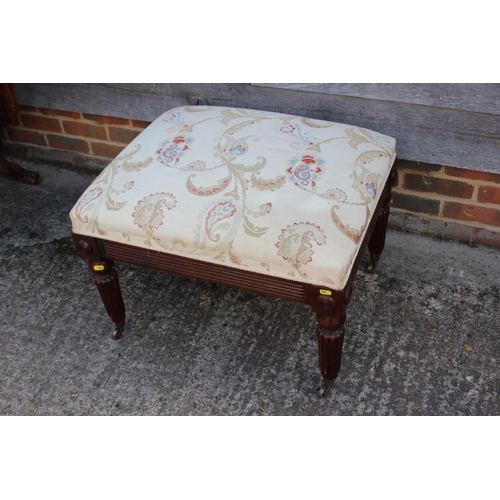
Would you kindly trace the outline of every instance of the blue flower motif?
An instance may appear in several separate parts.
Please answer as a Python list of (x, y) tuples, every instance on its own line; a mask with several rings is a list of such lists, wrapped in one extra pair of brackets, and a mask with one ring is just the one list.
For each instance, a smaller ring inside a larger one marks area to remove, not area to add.
[(376, 192), (376, 189), (374, 183), (368, 183), (370, 184), (366, 184), (365, 188), (367, 193), (372, 196), (375, 196)]
[(237, 155), (241, 155), (245, 153), (245, 149), (243, 149), (240, 145), (236, 145), (238, 146), (235, 146), (229, 150), (230, 154)]

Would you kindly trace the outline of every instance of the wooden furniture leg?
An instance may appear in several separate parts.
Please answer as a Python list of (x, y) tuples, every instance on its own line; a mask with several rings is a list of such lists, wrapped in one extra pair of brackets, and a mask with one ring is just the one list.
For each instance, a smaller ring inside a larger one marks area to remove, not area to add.
[(341, 365), (342, 348), (343, 344), (345, 329), (344, 325), (346, 318), (346, 308), (350, 299), (351, 287), (341, 292), (326, 289), (316, 288), (316, 293), (312, 293), (311, 302), (313, 312), (316, 312), (317, 323), (317, 333), (320, 371), (323, 378), (323, 384), (318, 393), (319, 397), (324, 397), (329, 391), (338, 375)]
[(89, 267), (93, 274), (94, 283), (96, 284), (108, 314), (115, 324), (116, 328), (112, 334), (112, 338), (116, 340), (121, 337), (125, 324), (125, 308), (120, 287), (117, 273), (113, 266), (113, 261), (109, 260), (103, 260), (99, 262), (89, 261)]
[(93, 274), (93, 279), (98, 289), (107, 312), (111, 319), (115, 323), (116, 327), (112, 334), (112, 338), (116, 340), (120, 338), (124, 329), (125, 323), (125, 308), (118, 277), (113, 260), (105, 256), (102, 247), (98, 240), (87, 236), (77, 235), (73, 235), (73, 239), (78, 255), (87, 261), (89, 268)]
[(37, 185), (41, 183), (41, 176), (36, 172), (27, 170), (22, 167), (16, 163), (8, 159), (3, 150), (1, 143), (0, 144), (0, 166), (4, 168), (13, 178), (20, 182), (31, 185)]
[(388, 221), (390, 210), (390, 203), (392, 196), (391, 190), (397, 176), (397, 172), (395, 168), (393, 168), (385, 188), (387, 194), (383, 194), (384, 200), (381, 208), (373, 231), (368, 244), (371, 259), (371, 263), (368, 267), (369, 272), (373, 271), (377, 263), (384, 248), (385, 244)]
[[(7, 127), (12, 123), (17, 107), (17, 97), (14, 88), (12, 84), (6, 84), (2, 83), (0, 86), (0, 127)], [(0, 167), (2, 167), (16, 180), (25, 184), (36, 185), (40, 184), (41, 180), (40, 175), (36, 172), (26, 170), (16, 163), (7, 159), (7, 157), (2, 147), (1, 140), (0, 142)]]
[(345, 329), (343, 325), (339, 327), (334, 319), (328, 316), (317, 314), (318, 325), (317, 330), (319, 357), (319, 363), (320, 369), (323, 379), (323, 384), (318, 393), (319, 397), (324, 397), (329, 391), (340, 371), (343, 341), (344, 337)]

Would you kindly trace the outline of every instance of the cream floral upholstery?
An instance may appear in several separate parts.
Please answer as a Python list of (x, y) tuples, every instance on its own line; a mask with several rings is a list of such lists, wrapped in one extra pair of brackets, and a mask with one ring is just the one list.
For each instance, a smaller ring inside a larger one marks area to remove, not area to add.
[(74, 233), (81, 234), (247, 270), (337, 289), (343, 288), (374, 209), (395, 158), (395, 139), (358, 127), (277, 113), (225, 107), (184, 107), (170, 110), (159, 117), (132, 142), (90, 185), (70, 213)]

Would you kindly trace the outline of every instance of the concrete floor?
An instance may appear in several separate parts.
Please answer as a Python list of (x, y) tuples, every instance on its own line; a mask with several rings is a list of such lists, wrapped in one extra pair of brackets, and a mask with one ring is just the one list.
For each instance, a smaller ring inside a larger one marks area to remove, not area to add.
[(96, 174), (19, 161), (24, 167), (41, 173), (44, 182), (36, 187), (19, 184), (0, 171), (0, 415), (500, 415), (500, 251), (491, 248), (477, 247), (389, 230), (385, 252), (374, 275), (359, 270), (348, 312), (342, 369), (332, 392), (322, 400), (316, 396), (320, 384), (314, 317), (308, 306), (122, 264), (118, 267), (127, 313), (127, 326), (122, 340), (111, 340), (112, 326), (84, 261), (77, 257), (71, 242), (68, 212)]

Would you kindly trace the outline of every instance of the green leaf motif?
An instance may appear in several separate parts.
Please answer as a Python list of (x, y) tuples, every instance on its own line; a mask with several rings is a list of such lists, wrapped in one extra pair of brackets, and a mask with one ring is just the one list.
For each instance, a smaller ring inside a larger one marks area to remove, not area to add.
[(247, 216), (244, 216), (244, 229), (246, 233), (250, 236), (255, 237), (259, 237), (265, 234), (269, 228), (270, 227), (265, 227), (263, 228), (256, 226), (253, 225), (250, 221)]
[(279, 176), (273, 179), (258, 179), (254, 172), (251, 177), (250, 181), (252, 185), (256, 188), (261, 191), (273, 191), (283, 186), (286, 181), (286, 176)]
[(259, 162), (253, 165), (247, 165), (241, 164), (231, 163), (231, 166), (235, 169), (241, 172), (257, 172), (263, 168), (264, 168), (267, 162), (266, 158), (261, 156), (256, 157), (258, 161)]
[(117, 211), (124, 207), (126, 205), (127, 201), (123, 202), (116, 202), (111, 198), (109, 194), (108, 195), (106, 201), (106, 206), (108, 210), (113, 211)]
[(225, 117), (221, 120), (221, 124), (227, 125), (231, 120), (244, 117), (241, 114), (237, 113), (230, 109), (226, 109), (228, 110), (222, 110), (221, 114)]
[(349, 142), (349, 144), (352, 148), (356, 149), (359, 144), (365, 143), (369, 143), (372, 141), (370, 141), (365, 137), (356, 132), (354, 128), (349, 128), (351, 129), (346, 129), (345, 134), (346, 132), (347, 136), (351, 138)]

